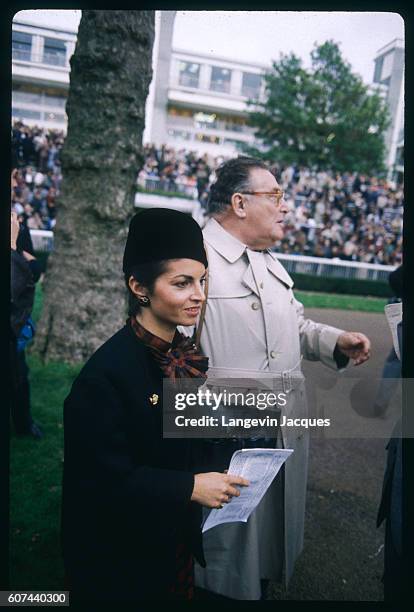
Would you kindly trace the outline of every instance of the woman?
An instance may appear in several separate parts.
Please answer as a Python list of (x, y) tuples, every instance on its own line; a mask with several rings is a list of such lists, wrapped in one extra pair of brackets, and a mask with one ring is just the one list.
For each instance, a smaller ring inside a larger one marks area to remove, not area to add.
[(193, 555), (204, 565), (201, 541), (201, 505), (218, 508), (240, 492), (234, 485), (248, 485), (243, 478), (213, 472), (194, 474), (191, 440), (162, 439), (162, 377), (175, 378), (185, 376), (206, 377), (207, 359), (198, 353), (191, 341), (177, 333), (176, 325), (194, 325), (205, 297), (202, 288), (207, 266), (201, 230), (191, 217), (173, 210), (152, 209), (136, 214), (131, 222), (123, 259), (123, 269), (129, 293), (129, 317), (125, 326), (100, 347), (83, 368), (73, 385), (64, 407), (65, 447), (62, 530), (65, 567), (72, 600), (136, 601), (143, 599), (188, 599), (192, 597)]

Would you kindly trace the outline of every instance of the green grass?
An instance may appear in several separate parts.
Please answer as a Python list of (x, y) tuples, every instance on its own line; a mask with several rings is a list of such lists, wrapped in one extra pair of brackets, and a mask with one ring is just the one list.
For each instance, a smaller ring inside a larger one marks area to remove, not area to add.
[(387, 303), (387, 299), (374, 297), (336, 294), (321, 293), (301, 291), (295, 291), (295, 297), (303, 304), (305, 308), (327, 308), (359, 311), (384, 313), (384, 307)]
[[(11, 589), (61, 589), (63, 584), (63, 568), (59, 536), (63, 450), (63, 402), (80, 367), (75, 367), (60, 363), (51, 363), (44, 365), (29, 350), (28, 361), (30, 372), (32, 407), (32, 416), (41, 424), (45, 435), (41, 440), (11, 436), (10, 471), (10, 511)], [(383, 312), (386, 299), (304, 292), (298, 291), (294, 294), (307, 308), (336, 308), (375, 312)], [(41, 285), (37, 284), (33, 315), (36, 322), (39, 318), (43, 301)]]
[[(61, 485), (63, 458), (63, 401), (69, 391), (72, 382), (80, 368), (60, 363), (50, 363), (45, 366), (28, 350), (27, 360), (30, 370), (32, 416), (41, 426), (44, 432), (44, 438), (37, 440), (27, 437), (17, 437), (11, 432), (10, 449), (10, 585), (12, 589), (60, 589), (63, 585), (63, 567), (60, 544), (60, 523)], [(33, 315), (36, 322), (39, 317), (43, 301), (41, 287), (38, 283)]]
[(71, 384), (79, 369), (59, 363), (53, 363), (43, 366), (37, 358), (29, 355), (28, 360), (30, 371), (32, 410), (32, 417), (41, 425), (45, 436), (39, 440), (26, 437), (17, 438), (12, 433), (10, 445), (10, 546), (11, 556), (10, 571), (11, 589), (62, 589), (63, 569), (59, 537), (60, 521), (61, 486), (63, 454), (63, 425), (62, 421), (63, 401), (69, 391)]

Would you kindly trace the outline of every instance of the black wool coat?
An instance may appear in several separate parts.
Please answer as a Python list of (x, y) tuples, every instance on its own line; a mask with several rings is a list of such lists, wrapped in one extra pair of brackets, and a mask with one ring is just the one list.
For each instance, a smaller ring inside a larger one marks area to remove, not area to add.
[[(194, 484), (194, 454), (191, 440), (162, 439), (162, 372), (152, 358), (149, 350), (135, 335), (131, 327), (126, 325), (97, 350), (78, 375), (64, 404), (64, 452), (62, 526), (62, 542), (65, 568), (73, 596), (82, 599), (128, 601), (163, 598), (174, 575), (176, 548), (179, 541), (186, 541), (199, 562), (204, 565), (201, 540), (201, 506), (190, 500)], [(155, 406), (150, 400), (154, 393), (160, 397)]]
[(11, 290), (10, 294), (11, 300), (10, 323), (13, 338), (17, 339), (20, 333), (32, 311), (34, 300), (35, 288), (35, 284), (30, 266), (22, 254), (15, 250), (11, 249)]

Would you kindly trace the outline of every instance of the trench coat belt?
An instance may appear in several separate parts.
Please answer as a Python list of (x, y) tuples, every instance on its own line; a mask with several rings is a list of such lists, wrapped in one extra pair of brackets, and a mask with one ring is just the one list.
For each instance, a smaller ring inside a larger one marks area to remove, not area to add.
[[(278, 372), (272, 372), (260, 370), (254, 370), (231, 368), (211, 367), (208, 371), (208, 376), (206, 382), (207, 386), (215, 384), (215, 379), (220, 379), (220, 386), (225, 386), (231, 388), (239, 388), (242, 386), (251, 390), (258, 389), (263, 389), (263, 382), (268, 390), (276, 387), (280, 388), (280, 382), (285, 393), (290, 393), (296, 386), (301, 384), (304, 380), (304, 376), (300, 368), (302, 358), (290, 369)], [(241, 379), (244, 381), (241, 386)]]
[(301, 381), (305, 379), (300, 368), (301, 360), (302, 362), (302, 356), (295, 366), (289, 370), (282, 371), (281, 375), (283, 390), (286, 393), (290, 393), (294, 388), (296, 379)]

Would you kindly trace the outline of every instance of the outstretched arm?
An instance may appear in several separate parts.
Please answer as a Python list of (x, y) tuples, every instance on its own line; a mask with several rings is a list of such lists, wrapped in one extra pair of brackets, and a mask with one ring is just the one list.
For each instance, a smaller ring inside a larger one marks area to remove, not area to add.
[(359, 365), (365, 362), (369, 358), (371, 345), (370, 340), (363, 334), (359, 332), (348, 332), (338, 328), (313, 321), (304, 317), (304, 307), (299, 301), (295, 300), (295, 305), (297, 313), (301, 348), (301, 352), (306, 359), (311, 360), (319, 360), (332, 369), (343, 368), (347, 365), (350, 359), (354, 360), (354, 365)]

